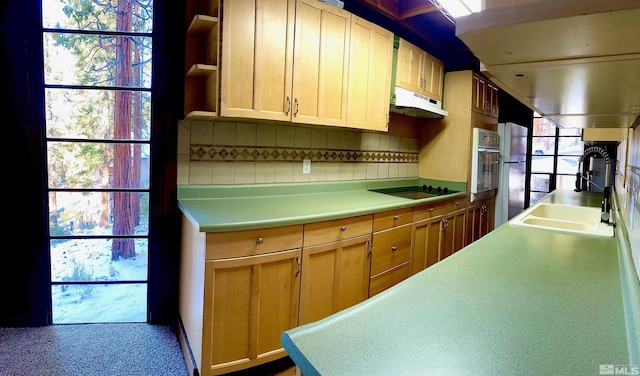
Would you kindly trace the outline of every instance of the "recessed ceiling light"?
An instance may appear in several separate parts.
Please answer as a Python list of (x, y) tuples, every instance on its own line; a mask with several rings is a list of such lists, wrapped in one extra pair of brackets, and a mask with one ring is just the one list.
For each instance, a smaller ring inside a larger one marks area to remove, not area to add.
[(436, 0), (446, 11), (448, 13), (455, 18), (458, 17), (481, 11), (481, 0)]

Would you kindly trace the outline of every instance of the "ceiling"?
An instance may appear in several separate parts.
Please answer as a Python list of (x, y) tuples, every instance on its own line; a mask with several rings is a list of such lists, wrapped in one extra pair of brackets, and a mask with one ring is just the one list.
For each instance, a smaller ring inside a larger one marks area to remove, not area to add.
[(428, 0), (344, 0), (345, 8), (385, 27), (427, 51), (444, 62), (446, 71), (470, 69), (479, 70), (505, 91), (535, 111), (564, 128), (626, 128), (638, 123), (640, 118), (640, 16), (640, 0), (508, 0), (512, 5), (492, 8), (452, 21)]
[(488, 9), (482, 12), (459, 18), (457, 22), (456, 34), (473, 52), (483, 64), (482, 72), (503, 89), (558, 125), (565, 128), (629, 128), (640, 115), (640, 2), (636, 0), (603, 1), (599, 0), (576, 0), (570, 1), (540, 0), (524, 2), (518, 5)]

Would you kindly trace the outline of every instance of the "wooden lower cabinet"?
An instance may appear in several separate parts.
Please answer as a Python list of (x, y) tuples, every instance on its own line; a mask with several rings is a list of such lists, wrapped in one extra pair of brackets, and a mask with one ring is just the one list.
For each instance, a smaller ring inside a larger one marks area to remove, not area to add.
[(372, 242), (371, 271), (369, 294), (370, 297), (388, 288), (409, 277), (410, 273), (409, 267), (409, 263), (411, 251), (412, 233), (412, 225), (409, 224), (374, 233)]
[(439, 253), (439, 261), (440, 261), (451, 255), (464, 247), (465, 231), (466, 207), (458, 210), (444, 215), (442, 219), (441, 230), (441, 239)]
[(425, 269), (439, 261), (439, 256), (440, 240), (442, 217), (437, 215), (435, 218), (427, 219), (414, 223), (413, 239), (411, 259), (410, 269), (411, 276)]
[(467, 215), (466, 236), (465, 244), (469, 244), (479, 239), (494, 229), (495, 218), (495, 198), (490, 198), (488, 199), (479, 200), (469, 205)]
[(299, 317), (299, 324), (301, 325), (318, 320), (363, 301), (368, 297), (369, 285), (369, 279), (371, 235), (368, 234), (349, 239), (331, 243), (307, 247), (303, 248)]
[(287, 354), (280, 344), (281, 332), (295, 327), (298, 323), (298, 298), (299, 294), (301, 249), (287, 251), (255, 256), (210, 261), (206, 262), (204, 283), (205, 287), (204, 304), (203, 339), (202, 347), (203, 364), (209, 364), (208, 369), (203, 369), (203, 374), (214, 375), (247, 368), (256, 365), (283, 357)]
[(183, 214), (182, 225), (179, 300), (180, 326), (180, 341), (190, 374), (218, 375), (248, 368), (287, 356), (280, 342), (281, 333), (298, 325), (298, 310), (301, 273), (303, 225), (297, 225), (266, 229), (212, 233), (201, 232)]
[(453, 199), (448, 201), (432, 203), (417, 207), (307, 224), (232, 232), (202, 233), (183, 215), (179, 306), (181, 323), (180, 340), (191, 374), (216, 375), (242, 370), (287, 356), (280, 342), (282, 332), (300, 325), (316, 321), (361, 302), (377, 294), (445, 258), (464, 246), (467, 205), (467, 199)]

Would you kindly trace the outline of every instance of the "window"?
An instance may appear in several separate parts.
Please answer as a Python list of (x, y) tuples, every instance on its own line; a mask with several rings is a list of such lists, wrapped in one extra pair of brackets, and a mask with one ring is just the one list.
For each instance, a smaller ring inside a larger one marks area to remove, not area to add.
[(575, 177), (578, 170), (578, 163), (584, 149), (581, 134), (581, 129), (563, 129), (555, 127), (553, 123), (542, 117), (535, 117), (533, 122), (531, 168), (530, 199), (530, 205), (535, 204), (547, 194), (557, 188), (566, 189), (573, 189), (575, 185)]
[(52, 309), (53, 323), (128, 322), (147, 322), (148, 235), (150, 174), (151, 94), (151, 53), (153, 0), (43, 0), (43, 33), (46, 121), (46, 150), (48, 182)]

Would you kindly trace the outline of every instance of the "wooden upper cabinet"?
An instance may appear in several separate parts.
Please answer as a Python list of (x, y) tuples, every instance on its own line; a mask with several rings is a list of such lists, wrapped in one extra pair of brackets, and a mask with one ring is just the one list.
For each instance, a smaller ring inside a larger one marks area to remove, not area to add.
[(406, 89), (432, 98), (441, 101), (443, 92), (444, 66), (442, 62), (418, 47), (402, 39), (399, 40), (396, 78), (396, 85)]
[(220, 116), (254, 118), (274, 120), (290, 120), (292, 101), (291, 96), (295, 7), (295, 0), (274, 1), (254, 0), (234, 0), (224, 2), (223, 15)]
[(442, 100), (444, 67), (443, 63), (434, 57), (424, 52), (423, 58), (424, 64), (424, 68), (423, 72), (424, 76), (423, 93), (432, 99)]
[(321, 124), (342, 126), (346, 125), (346, 102), (348, 53), (349, 49), (350, 13), (339, 8), (314, 0), (296, 0), (277, 1), (255, 0), (236, 0), (225, 2), (223, 9), (223, 26), (220, 116), (287, 121), (310, 124)]
[(339, 126), (385, 131), (388, 125), (389, 99), (393, 59), (393, 33), (335, 6), (316, 0), (288, 0), (278, 1), (256, 0), (234, 0), (225, 2), (221, 12), (222, 37), (220, 67), (220, 116), (285, 121), (308, 124)]
[(472, 102), (471, 110), (497, 118), (498, 116), (498, 87), (486, 79), (473, 73)]
[(421, 62), (422, 50), (401, 38), (399, 42), (397, 62), (396, 85), (411, 91), (420, 92), (422, 80)]
[(298, 0), (296, 5), (294, 54), (292, 121), (300, 123), (342, 126), (346, 125), (346, 108), (350, 22), (351, 14), (337, 7), (314, 0)]
[(347, 126), (358, 128), (386, 131), (389, 125), (389, 94), (391, 90), (391, 77), (393, 62), (393, 33), (379, 26), (354, 15), (351, 15), (351, 32), (349, 56), (349, 76), (347, 106)]

